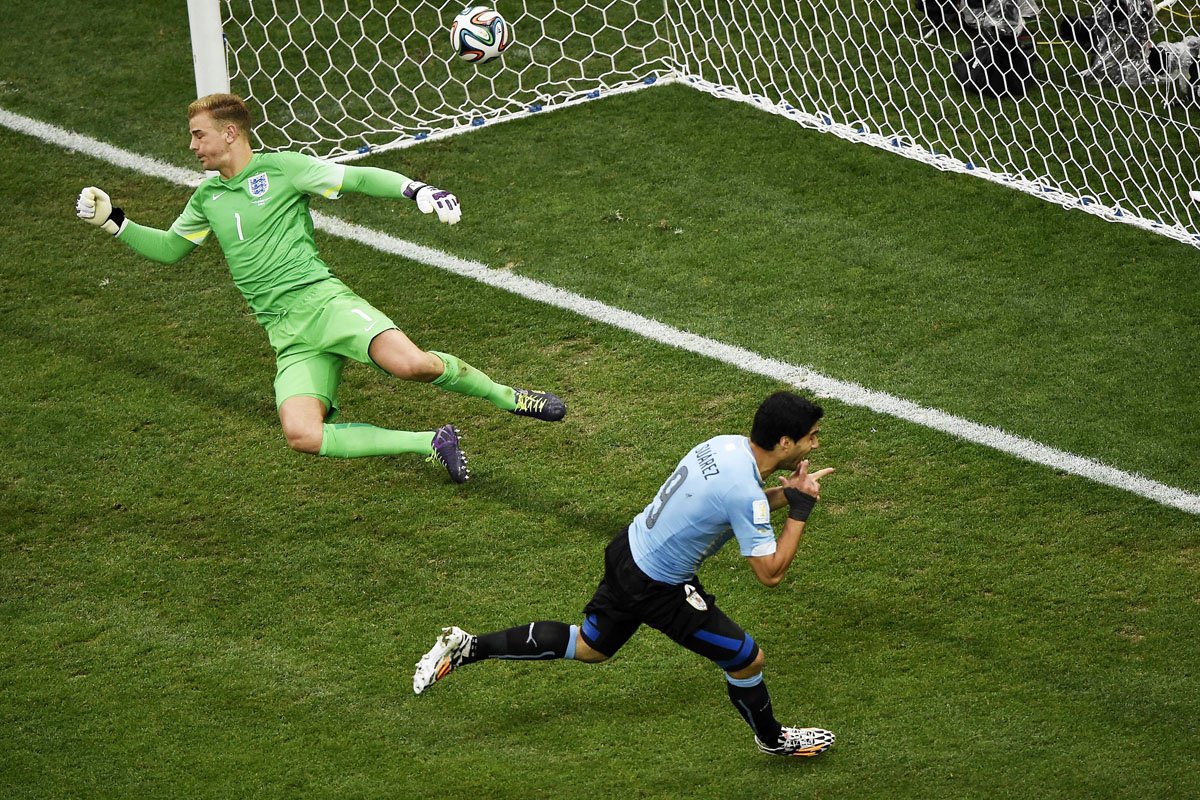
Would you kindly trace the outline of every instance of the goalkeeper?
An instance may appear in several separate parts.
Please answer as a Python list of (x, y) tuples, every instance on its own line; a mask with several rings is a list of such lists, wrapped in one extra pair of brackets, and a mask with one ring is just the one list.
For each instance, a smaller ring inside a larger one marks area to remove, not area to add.
[(431, 383), (451, 392), (482, 398), (514, 414), (555, 422), (565, 417), (565, 405), (556, 395), (504, 386), (453, 355), (418, 348), (387, 316), (363, 300), (333, 275), (316, 250), (309, 204), (312, 197), (336, 198), (344, 192), (415, 200), (419, 210), (453, 226), (462, 216), (456, 196), (386, 169), (341, 165), (296, 153), (255, 153), (250, 145), (251, 115), (245, 102), (233, 94), (212, 94), (194, 101), (188, 108), (190, 147), (205, 169), (218, 172), (201, 183), (168, 231), (135, 224), (99, 188), (85, 187), (77, 201), (77, 216), (119, 238), (136, 252), (160, 263), (176, 263), (213, 234), (221, 245), (233, 279), (268, 336), (278, 361), (274, 387), (279, 418), (289, 446), (300, 452), (340, 458), (417, 453), (441, 463), (457, 484), (470, 477), (455, 427), (448, 424), (435, 431), (407, 432), (354, 423), (333, 424), (338, 408), (337, 388), (347, 358), (373, 366), (397, 378)]

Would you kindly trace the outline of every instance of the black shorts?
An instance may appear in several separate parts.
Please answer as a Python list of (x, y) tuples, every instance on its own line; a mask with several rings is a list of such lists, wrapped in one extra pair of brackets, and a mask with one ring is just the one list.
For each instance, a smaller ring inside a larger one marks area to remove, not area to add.
[(627, 527), (611, 541), (605, 551), (605, 574), (592, 599), (585, 607), (581, 636), (592, 648), (609, 657), (613, 656), (643, 623), (662, 632), (684, 647), (709, 659), (728, 672), (740, 671), (754, 661), (760, 649), (751, 637), (716, 606), (715, 597), (705, 591), (697, 578), (683, 584), (668, 584), (651, 579), (637, 565), (631, 554)]

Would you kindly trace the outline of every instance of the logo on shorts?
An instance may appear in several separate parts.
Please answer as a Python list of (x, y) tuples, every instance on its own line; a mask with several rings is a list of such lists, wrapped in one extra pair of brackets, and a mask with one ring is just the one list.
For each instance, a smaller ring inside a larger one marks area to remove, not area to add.
[(252, 197), (261, 197), (266, 194), (269, 189), (269, 183), (267, 174), (263, 172), (250, 177), (248, 181), (248, 188), (249, 192)]
[(692, 585), (688, 584), (685, 587), (686, 599), (689, 604), (700, 611), (707, 611), (708, 607), (702, 595)]

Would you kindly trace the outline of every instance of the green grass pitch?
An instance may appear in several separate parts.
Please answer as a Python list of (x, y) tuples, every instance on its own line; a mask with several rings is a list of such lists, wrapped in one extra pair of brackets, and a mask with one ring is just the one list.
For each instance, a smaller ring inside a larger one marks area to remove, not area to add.
[[(271, 352), (211, 244), (173, 268), (154, 265), (73, 218), (73, 199), (84, 184), (104, 187), (134, 220), (165, 228), (183, 206), (188, 190), (0, 128), (0, 319), (6, 413), (0, 450), (0, 796), (8, 798), (590, 798), (601, 797), (1108, 798), (1200, 796), (1200, 528), (1194, 515), (841, 402), (828, 401), (817, 465), (837, 467), (788, 579), (769, 591), (732, 551), (711, 560), (702, 577), (726, 610), (764, 646), (768, 684), (781, 721), (833, 728), (839, 743), (812, 763), (766, 759), (727, 701), (719, 670), (646, 630), (607, 665), (483, 663), (414, 698), (410, 670), (443, 624), (484, 631), (539, 618), (576, 621), (599, 576), (603, 544), (645, 504), (688, 447), (716, 432), (741, 432), (773, 381), (346, 240), (320, 235), (319, 246), (333, 270), (426, 346), (455, 353), (505, 381), (558, 390), (571, 405), (561, 426), (516, 419), (481, 403), (347, 369), (344, 418), (421, 430), (452, 420), (465, 431), (475, 480), (460, 488), (417, 458), (322, 461), (288, 452), (273, 414)], [(527, 276), (723, 342), (953, 413), (1195, 493), (1199, 490), (1200, 256), (1181, 244), (833, 139), (681, 87), (664, 87), (516, 122), (369, 160), (450, 188), (463, 200), (463, 223), (445, 228), (406, 205), (353, 196), (315, 208), (374, 229)], [(97, 6), (58, 1), (7, 8), (0, 32), (0, 107), (191, 169), (183, 110), (194, 92), (184, 4), (140, 0)]]

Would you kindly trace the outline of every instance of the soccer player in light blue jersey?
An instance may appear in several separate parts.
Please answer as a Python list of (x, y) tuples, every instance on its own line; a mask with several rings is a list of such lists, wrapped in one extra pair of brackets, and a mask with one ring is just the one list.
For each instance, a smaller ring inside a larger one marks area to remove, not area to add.
[(418, 348), (393, 321), (338, 280), (317, 253), (309, 207), (311, 198), (335, 199), (344, 192), (415, 201), (419, 210), (453, 226), (462, 216), (456, 196), (389, 170), (340, 164), (297, 153), (254, 153), (251, 144), (251, 114), (246, 104), (234, 94), (213, 94), (196, 100), (188, 108), (190, 147), (205, 169), (218, 173), (200, 183), (182, 213), (167, 231), (136, 224), (98, 187), (85, 187), (76, 201), (77, 216), (111, 234), (139, 254), (162, 263), (175, 263), (213, 235), (222, 247), (233, 281), (266, 331), (276, 355), (275, 397), (283, 432), (292, 449), (322, 456), (347, 458), (405, 453), (421, 453), (442, 464), (456, 483), (470, 477), (455, 426), (447, 424), (435, 431), (409, 432), (356, 423), (333, 424), (338, 410), (337, 392), (345, 362), (352, 360), (371, 365), (397, 378), (430, 383), (448, 391), (480, 398), (516, 415), (558, 422), (566, 413), (565, 403), (551, 393), (511, 388), (450, 354)]
[[(782, 726), (775, 717), (762, 673), (764, 657), (760, 646), (718, 607), (696, 576), (701, 564), (732, 539), (760, 582), (769, 587), (778, 586), (792, 562), (810, 514), (820, 496), (820, 480), (834, 471), (831, 467), (809, 473), (808, 455), (818, 447), (822, 408), (791, 392), (777, 392), (762, 402), (755, 415), (749, 437), (721, 434), (690, 450), (645, 509), (606, 548), (604, 577), (585, 610), (582, 625), (544, 620), (475, 636), (457, 627), (444, 628), (435, 645), (417, 664), (412, 687), (418, 695), (458, 667), (486, 659), (575, 660), (594, 664), (612, 658), (642, 624), (655, 628), (686, 648), (711, 660), (724, 671), (728, 697), (752, 730), (759, 750), (776, 756), (816, 756), (831, 747), (835, 734), (822, 728)], [(775, 537), (770, 512), (787, 507), (788, 513), (779, 536)], [(766, 479), (780, 469), (787, 472), (776, 487), (764, 488)]]

